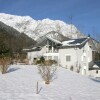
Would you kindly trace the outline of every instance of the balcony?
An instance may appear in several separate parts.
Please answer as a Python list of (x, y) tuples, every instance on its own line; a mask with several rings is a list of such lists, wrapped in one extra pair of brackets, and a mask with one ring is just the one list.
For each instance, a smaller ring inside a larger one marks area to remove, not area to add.
[(58, 53), (58, 50), (56, 49), (54, 50), (47, 50), (46, 53)]

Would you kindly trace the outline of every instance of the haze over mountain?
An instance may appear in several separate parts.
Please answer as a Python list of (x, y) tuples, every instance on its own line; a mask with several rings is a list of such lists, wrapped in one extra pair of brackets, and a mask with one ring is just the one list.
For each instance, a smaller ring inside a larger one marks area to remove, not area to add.
[(48, 33), (49, 32), (54, 31), (63, 35), (64, 36), (65, 36), (69, 38), (73, 38), (84, 37), (84, 36), (75, 26), (70, 24), (66, 24), (65, 22), (58, 20), (53, 20), (46, 18), (48, 19), (39, 20), (35, 20), (29, 16), (19, 16), (7, 14), (4, 13), (0, 13), (0, 21), (1, 21), (7, 25), (8, 25), (14, 28), (21, 33), (24, 33), (33, 39), (36, 40), (40, 37)]

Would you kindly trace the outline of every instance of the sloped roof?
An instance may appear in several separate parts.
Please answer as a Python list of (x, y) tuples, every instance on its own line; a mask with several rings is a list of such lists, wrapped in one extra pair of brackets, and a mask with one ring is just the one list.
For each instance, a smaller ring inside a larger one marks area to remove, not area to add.
[(67, 48), (72, 47), (78, 46), (82, 47), (88, 40), (89, 45), (93, 51), (99, 52), (100, 54), (100, 43), (92, 38), (90, 37), (88, 37), (86, 38), (72, 39), (65, 41), (62, 42), (62, 46), (60, 46), (60, 48), (64, 48), (69, 47)]
[(63, 44), (61, 42), (55, 39), (51, 38), (47, 36), (47, 38), (53, 42), (59, 44)]
[(86, 40), (88, 38), (79, 38), (81, 39), (76, 39), (72, 42), (68, 43), (71, 44), (76, 44), (80, 43), (80, 44)]
[(52, 44), (52, 42), (56, 44), (61, 44), (59, 45), (63, 44), (59, 41), (55, 39), (48, 36), (43, 36), (36, 42), (38, 43), (34, 46), (43, 46), (47, 45), (47, 41), (49, 40), (49, 43)]
[(39, 45), (38, 47), (34, 47), (30, 49), (23, 49), (24, 52), (28, 52), (39, 51), (41, 50), (41, 47)]
[(93, 62), (93, 65), (88, 69), (91, 70), (100, 70), (100, 60), (98, 61)]
[(97, 62), (93, 62), (100, 68), (100, 61), (95, 61)]
[(63, 45), (61, 46), (71, 46), (80, 45), (88, 39), (89, 38), (81, 38), (77, 39), (71, 39), (67, 41), (62, 42)]
[(91, 47), (93, 51), (98, 51), (100, 54), (100, 43), (92, 38), (90, 38), (88, 44), (89, 42), (89, 44)]

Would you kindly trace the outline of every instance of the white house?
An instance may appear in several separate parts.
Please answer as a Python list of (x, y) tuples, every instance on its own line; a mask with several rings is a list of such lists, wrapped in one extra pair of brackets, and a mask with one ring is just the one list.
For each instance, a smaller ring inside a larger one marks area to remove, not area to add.
[(93, 62), (92, 66), (91, 67), (90, 69), (89, 67), (89, 75), (93, 77), (100, 78), (100, 60), (98, 61)]
[(82, 74), (83, 75), (90, 75), (89, 68), (91, 68), (93, 66), (93, 62), (96, 60), (100, 59), (98, 55), (99, 55), (98, 44), (98, 42), (93, 39), (89, 37), (88, 38), (72, 39), (67, 41), (63, 41), (62, 44), (63, 45), (59, 47), (59, 62), (61, 66), (71, 70), (76, 71)]
[(37, 41), (39, 42), (35, 45), (36, 46), (31, 49), (26, 51), (28, 51), (27, 55), (28, 53), (29, 64), (35, 63), (34, 62), (34, 60), (37, 58), (41, 58), (39, 57), (44, 56), (46, 60), (47, 59), (56, 60), (58, 62), (59, 62), (59, 58), (58, 47), (59, 46), (62, 44), (61, 42), (55, 39), (51, 38), (47, 36), (45, 38), (44, 36), (41, 40)]
[[(37, 43), (32, 49), (28, 50), (28, 56), (29, 64), (31, 64), (35, 62), (33, 61), (37, 58), (41, 58), (39, 57), (43, 56), (46, 58), (44, 59), (49, 59), (56, 60), (58, 62), (59, 66), (63, 67), (67, 69), (75, 71), (81, 73), (83, 75), (91, 75), (91, 73), (98, 73), (95, 71), (91, 70), (91, 67), (93, 70), (94, 62), (95, 61), (96, 61), (100, 59), (100, 54), (98, 49), (99, 43), (93, 39), (89, 37), (86, 38), (72, 39), (66, 41), (62, 41), (62, 42), (58, 40), (48, 36), (42, 36), (40, 40), (39, 39)], [(99, 73), (98, 72), (99, 76), (100, 71), (98, 71)], [(94, 75), (95, 77), (95, 74)]]

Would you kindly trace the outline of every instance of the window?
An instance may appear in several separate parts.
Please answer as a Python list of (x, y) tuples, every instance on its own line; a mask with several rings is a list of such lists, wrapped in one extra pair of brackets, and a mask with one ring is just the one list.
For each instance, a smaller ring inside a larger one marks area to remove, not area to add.
[(83, 57), (83, 60), (85, 63), (87, 58), (84, 56)]
[(52, 60), (52, 56), (48, 56), (48, 59), (51, 60)]
[(54, 56), (54, 60), (57, 61), (58, 61), (58, 56)]
[(98, 70), (96, 70), (96, 74), (98, 74)]
[(83, 54), (81, 57), (81, 61), (83, 61)]
[(69, 55), (66, 56), (66, 61), (69, 62), (67, 61), (71, 61), (71, 56)]

